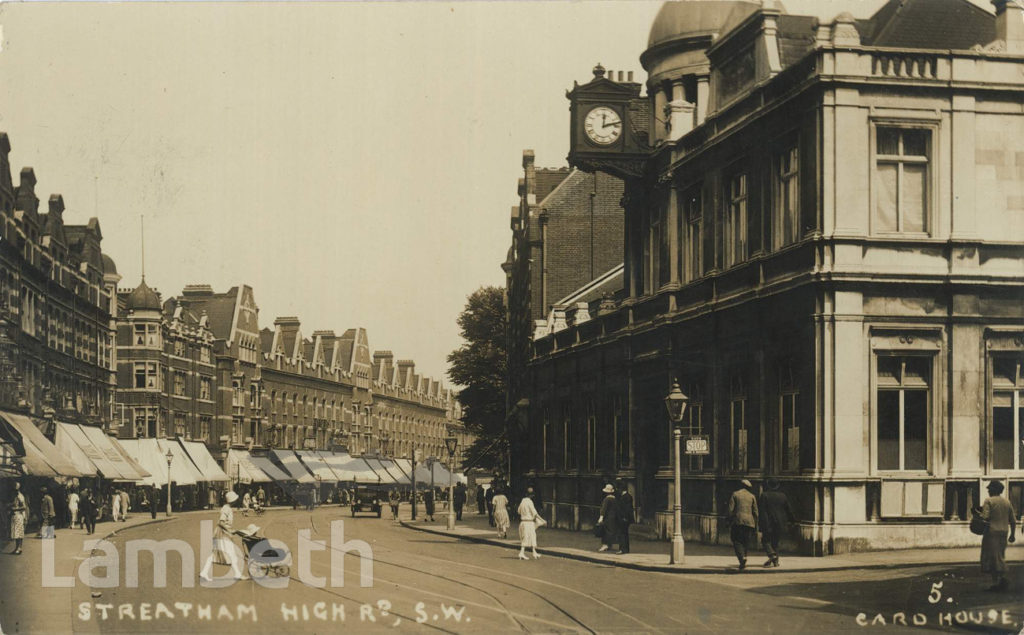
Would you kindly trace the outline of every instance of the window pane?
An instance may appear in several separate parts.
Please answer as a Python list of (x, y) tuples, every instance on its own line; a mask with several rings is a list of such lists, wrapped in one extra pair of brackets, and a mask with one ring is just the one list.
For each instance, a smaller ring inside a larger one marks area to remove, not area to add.
[(903, 155), (908, 156), (912, 156), (923, 157), (927, 156), (927, 151), (929, 131), (925, 130), (915, 130), (911, 129), (902, 131), (904, 144), (903, 149)]
[(909, 390), (904, 392), (904, 432), (905, 438), (904, 461), (904, 469), (911, 470), (927, 470), (928, 391), (916, 390)]
[(878, 443), (877, 462), (879, 470), (896, 470), (900, 469), (899, 460), (899, 391), (878, 391), (878, 405), (877, 428)]
[(875, 179), (877, 191), (875, 204), (874, 223), (873, 230), (878, 231), (897, 231), (897, 209), (896, 205), (897, 197), (897, 165), (880, 163), (877, 167), (877, 178)]
[(748, 469), (756, 470), (760, 469), (761, 465), (760, 461), (761, 457), (761, 432), (760, 423), (754, 416), (748, 425), (747, 434), (748, 462), (747, 465)]
[(1015, 385), (1017, 376), (1017, 368), (1018, 360), (1011, 357), (995, 357), (993, 360), (993, 384), (998, 385)]
[[(993, 409), (992, 429), (993, 441), (993, 467), (997, 469), (1014, 469), (1014, 433), (1012, 399), (1012, 393), (997, 393), (997, 404)], [(1007, 403), (1011, 404), (1007, 406), (998, 404)]]
[(880, 385), (899, 385), (900, 381), (900, 373), (902, 358), (894, 357), (886, 357), (880, 356), (878, 359), (878, 381)]
[(903, 231), (912, 232), (923, 232), (927, 230), (925, 222), (927, 207), (927, 165), (903, 164), (903, 199), (902, 203), (903, 221)]
[(888, 128), (878, 128), (877, 133), (877, 154), (894, 155), (898, 154), (898, 143), (899, 133), (896, 129)]
[(905, 363), (905, 370), (903, 380), (903, 385), (909, 385), (928, 386), (930, 373), (929, 368), (932, 359), (925, 357), (908, 357), (903, 359)]
[(782, 396), (782, 423), (783, 427), (789, 427), (794, 425), (794, 401), (795, 395), (789, 394)]

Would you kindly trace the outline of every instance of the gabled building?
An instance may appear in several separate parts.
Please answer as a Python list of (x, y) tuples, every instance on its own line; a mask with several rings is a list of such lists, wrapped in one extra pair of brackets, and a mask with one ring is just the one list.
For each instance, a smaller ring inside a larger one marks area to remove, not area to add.
[(33, 168), (22, 168), (17, 187), (13, 184), (9, 155), (11, 148), (7, 135), (0, 132), (0, 365), (5, 371), (0, 381), (0, 407), (24, 411), (37, 416), (57, 414), (65, 420), (105, 425), (110, 421), (115, 387), (112, 319), (118, 275), (113, 261), (101, 251), (102, 234), (98, 220), (92, 217), (85, 225), (65, 224), (65, 201), (59, 193), (50, 196), (42, 212), (36, 190), (37, 180)]
[(117, 320), (118, 386), (115, 419), (120, 422), (119, 437), (124, 438), (152, 438), (177, 437), (202, 441), (215, 448), (219, 445), (215, 430), (217, 385), (216, 381), (215, 336), (209, 326), (209, 318), (204, 312), (196, 313), (173, 300), (162, 303), (159, 294), (143, 281), (133, 290), (119, 292)]
[[(673, 470), (682, 470), (683, 532), (690, 540), (727, 541), (726, 502), (741, 479), (778, 478), (798, 512), (800, 549), (817, 554), (886, 547), (968, 544), (967, 519), (988, 479), (1001, 479), (1016, 510), (1024, 500), (1024, 424), (1019, 417), (1024, 363), (1024, 182), (1019, 166), (1024, 127), (1020, 96), (1024, 90), (1024, 11), (1018, 3), (996, 0), (991, 13), (965, 0), (891, 0), (865, 20), (843, 13), (828, 19), (790, 14), (774, 1), (666, 2), (652, 26), (648, 49), (639, 57), (647, 73), (644, 85), (613, 79), (599, 66), (591, 80), (570, 90), (571, 164), (582, 170), (612, 173), (625, 181), (624, 296), (613, 304), (590, 301), (587, 320), (554, 328), (534, 341), (523, 377), (525, 421), (522, 475), (539, 483), (556, 525), (580, 528), (595, 522), (603, 482), (622, 477), (633, 487), (644, 524), (664, 536), (672, 533)], [(663, 401), (676, 381), (689, 399), (682, 422), (669, 422)], [(674, 426), (710, 452), (676, 458), (672, 443)], [(595, 119), (612, 131), (595, 135)]]

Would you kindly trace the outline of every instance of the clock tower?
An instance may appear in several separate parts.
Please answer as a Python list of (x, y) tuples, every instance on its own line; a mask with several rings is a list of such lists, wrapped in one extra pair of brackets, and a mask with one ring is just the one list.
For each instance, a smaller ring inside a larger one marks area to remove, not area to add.
[(618, 72), (618, 82), (599, 64), (593, 70), (594, 78), (586, 84), (574, 83), (574, 88), (565, 94), (570, 101), (571, 123), (570, 150), (568, 160), (570, 164), (587, 172), (602, 171), (627, 180), (642, 177), (645, 161), (651, 149), (648, 138), (650, 109), (648, 101), (640, 96), (641, 84), (632, 81), (632, 72), (623, 82), (623, 72)]

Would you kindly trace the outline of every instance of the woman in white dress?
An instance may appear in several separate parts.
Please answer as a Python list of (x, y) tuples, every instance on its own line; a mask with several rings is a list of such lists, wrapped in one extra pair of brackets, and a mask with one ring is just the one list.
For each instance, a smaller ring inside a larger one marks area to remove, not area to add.
[(505, 495), (503, 489), (499, 489), (493, 498), (492, 502), (494, 513), (494, 518), (499, 538), (506, 538), (510, 527), (510, 519), (507, 507), (509, 502), (508, 498)]
[(233, 526), (233, 512), (232, 505), (239, 500), (239, 496), (233, 491), (228, 491), (225, 497), (226, 503), (221, 507), (218, 525), (215, 529), (213, 539), (213, 551), (207, 560), (200, 574), (202, 580), (208, 582), (212, 580), (212, 567), (214, 563), (229, 565), (236, 579), (249, 579), (239, 558), (239, 549), (231, 538), (235, 533)]
[(10, 507), (10, 538), (15, 541), (15, 548), (12, 555), (21, 555), (27, 514), (28, 509), (26, 499), (20, 490), (22, 485), (18, 482), (14, 482), (14, 495)]
[(521, 521), (519, 527), (519, 531), (521, 542), (521, 548), (519, 554), (519, 559), (528, 560), (524, 550), (528, 547), (532, 550), (532, 556), (536, 559), (540, 557), (536, 550), (537, 544), (536, 528), (542, 526), (546, 523), (537, 511), (531, 498), (527, 495), (522, 500), (517, 510)]

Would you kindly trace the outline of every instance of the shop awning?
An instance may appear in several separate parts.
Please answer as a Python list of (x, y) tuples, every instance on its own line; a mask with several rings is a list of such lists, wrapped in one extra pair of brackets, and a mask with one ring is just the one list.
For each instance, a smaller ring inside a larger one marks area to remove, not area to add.
[(296, 451), (296, 454), (301, 460), (307, 469), (321, 482), (335, 483), (341, 479), (333, 472), (323, 458), (314, 451)]
[(380, 483), (390, 485), (398, 484), (396, 480), (388, 471), (377, 457), (363, 457), (367, 463), (379, 477)]
[(94, 454), (99, 460), (99, 452), (88, 442), (85, 449), (73, 438), (72, 428), (77, 433), (77, 425), (60, 422), (56, 422), (55, 445), (59, 452), (66, 458), (80, 471), (85, 475), (91, 477), (96, 477), (100, 473), (94, 461), (88, 455)]
[(288, 450), (271, 450), (271, 455), (276, 462), (296, 481), (300, 483), (315, 483), (316, 480), (303, 464), (294, 451)]
[(393, 460), (395, 464), (401, 471), (405, 477), (411, 481), (412, 467), (411, 460), (402, 458), (395, 458)]
[(402, 485), (411, 485), (411, 480), (403, 472), (392, 459), (383, 459), (377, 459), (380, 463), (396, 483)]
[(269, 457), (263, 456), (250, 455), (249, 459), (255, 468), (265, 474), (268, 479), (274, 481), (281, 482), (296, 481), (293, 477), (275, 465)]
[(115, 448), (129, 465), (134, 469), (137, 474), (141, 475), (141, 482), (144, 482), (152, 476), (151, 472), (143, 467), (143, 466), (132, 458), (122, 444), (121, 439), (112, 439)]
[(142, 467), (145, 471), (149, 472), (149, 476), (142, 479), (141, 484), (162, 486), (166, 485), (168, 472), (165, 457), (161, 455), (156, 439), (149, 438), (120, 440), (120, 445), (128, 456)]
[(173, 457), (170, 468), (173, 482), (179, 485), (193, 485), (206, 480), (203, 475), (185, 452), (176, 439), (157, 439), (157, 443), (166, 464), (166, 455), (169, 450)]
[(73, 477), (80, 477), (88, 475), (76, 468), (69, 459), (65, 458), (54, 444), (50, 442), (27, 416), (0, 411), (0, 420), (4, 421), (9, 429), (8, 435), (16, 449), (19, 444), (24, 455), (21, 460), (26, 473), (33, 476), (54, 477), (58, 476)]
[(203, 442), (179, 440), (180, 443), (189, 457), (197, 467), (207, 482), (225, 482), (230, 480), (226, 473), (222, 470)]
[(330, 467), (343, 482), (364, 483), (377, 483), (381, 482), (377, 474), (367, 463), (363, 458), (352, 457), (346, 453), (324, 453), (324, 457)]
[(113, 445), (118, 441), (110, 437), (101, 428), (90, 426), (78, 426), (93, 446), (103, 454), (105, 460), (113, 469), (112, 473), (104, 472), (104, 476), (111, 480), (140, 481), (144, 478), (143, 474), (138, 473), (124, 457)]
[(244, 483), (257, 483), (270, 482), (272, 479), (258, 467), (253, 464), (252, 458), (246, 450), (230, 449), (229, 448), (226, 461), (227, 471), (229, 478), (233, 481)]

